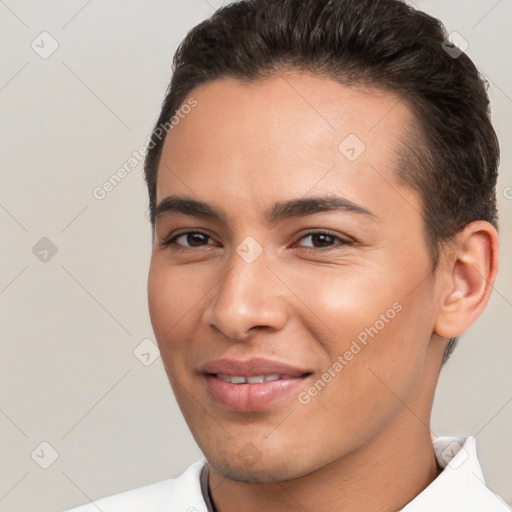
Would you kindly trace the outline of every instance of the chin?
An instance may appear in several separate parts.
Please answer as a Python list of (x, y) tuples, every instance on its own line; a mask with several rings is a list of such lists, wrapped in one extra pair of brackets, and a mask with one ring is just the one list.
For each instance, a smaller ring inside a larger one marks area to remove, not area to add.
[(256, 462), (251, 467), (240, 460), (228, 460), (216, 458), (212, 459), (208, 458), (209, 464), (220, 474), (225, 478), (238, 482), (251, 483), (275, 483), (287, 481), (304, 476), (314, 471), (314, 469), (308, 470), (297, 466), (297, 462), (293, 460), (283, 460), (285, 461), (271, 460), (265, 461), (262, 459)]

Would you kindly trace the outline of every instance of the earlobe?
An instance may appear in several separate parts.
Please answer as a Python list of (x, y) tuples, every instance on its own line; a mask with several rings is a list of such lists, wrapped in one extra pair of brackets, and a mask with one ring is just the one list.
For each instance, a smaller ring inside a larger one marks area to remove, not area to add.
[(443, 262), (441, 271), (444, 275), (439, 293), (438, 309), (434, 332), (438, 335), (445, 338), (451, 338), (459, 336), (469, 328), (481, 314), (485, 307), (492, 291), (498, 268), (498, 235), (496, 229), (489, 223), (485, 221), (476, 221), (469, 224), (459, 233), (454, 244)]

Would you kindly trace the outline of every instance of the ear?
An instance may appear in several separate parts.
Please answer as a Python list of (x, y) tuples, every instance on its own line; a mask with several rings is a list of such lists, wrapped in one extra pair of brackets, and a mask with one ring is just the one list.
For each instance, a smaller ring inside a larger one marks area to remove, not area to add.
[(498, 235), (496, 229), (489, 223), (485, 221), (476, 221), (467, 225), (457, 236), (455, 241), (443, 255), (439, 270), (441, 274), (437, 313), (434, 331), (437, 335), (446, 338), (452, 338), (460, 335), (472, 325), (484, 310), (492, 291), (498, 268)]

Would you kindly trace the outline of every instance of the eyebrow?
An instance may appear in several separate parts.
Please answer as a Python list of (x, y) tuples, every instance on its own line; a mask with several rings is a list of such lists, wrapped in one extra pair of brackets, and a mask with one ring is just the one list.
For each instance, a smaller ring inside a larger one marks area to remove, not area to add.
[[(352, 202), (345, 198), (335, 195), (326, 195), (328, 196), (308, 197), (275, 203), (271, 208), (264, 213), (264, 217), (270, 224), (286, 219), (311, 215), (322, 212), (340, 211), (368, 216), (377, 219), (376, 215), (369, 210)], [(155, 209), (155, 219), (164, 214), (182, 214), (202, 218), (218, 220), (226, 223), (226, 216), (223, 211), (208, 203), (185, 196), (171, 195), (159, 202)]]

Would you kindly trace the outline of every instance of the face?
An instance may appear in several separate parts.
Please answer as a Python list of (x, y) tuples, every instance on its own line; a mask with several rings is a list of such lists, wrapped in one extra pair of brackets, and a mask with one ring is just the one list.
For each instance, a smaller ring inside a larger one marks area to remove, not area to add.
[(292, 73), (247, 85), (232, 79), (217, 80), (190, 93), (198, 103), (167, 135), (158, 172), (156, 232), (148, 281), (149, 307), (153, 328), (173, 391), (194, 438), (214, 468), (228, 478), (250, 482), (284, 480), (306, 475), (371, 442), (397, 421), (406, 404), (423, 400), (433, 381), (427, 373), (435, 314), (436, 279), (425, 242), (420, 200), (417, 194), (397, 181), (394, 174), (400, 137), (412, 120), (409, 108), (394, 95), (381, 91), (343, 86), (336, 82), (306, 74)]

